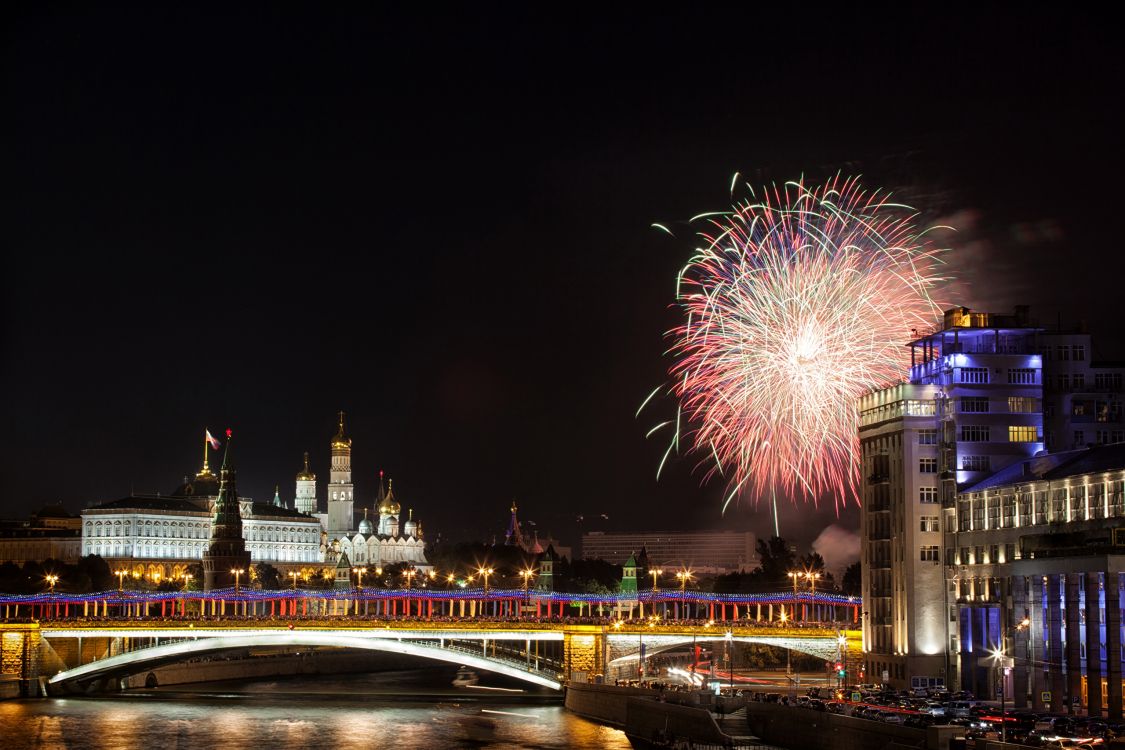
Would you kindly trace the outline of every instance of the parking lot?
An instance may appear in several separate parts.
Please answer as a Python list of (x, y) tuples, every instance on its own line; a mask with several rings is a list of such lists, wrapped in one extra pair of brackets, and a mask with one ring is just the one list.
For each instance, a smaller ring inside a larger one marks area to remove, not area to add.
[(923, 729), (933, 725), (963, 726), (966, 746), (973, 747), (977, 739), (999, 740), (1004, 725), (1008, 743), (1053, 749), (1090, 747), (1125, 750), (1125, 724), (1111, 724), (1101, 719), (1050, 714), (1037, 714), (1021, 709), (1002, 712), (993, 704), (977, 700), (969, 693), (939, 692), (924, 696), (879, 690), (870, 686), (855, 686), (842, 689), (814, 688), (795, 698), (778, 692), (748, 692), (749, 701), (774, 702), (808, 710), (849, 716), (866, 720)]

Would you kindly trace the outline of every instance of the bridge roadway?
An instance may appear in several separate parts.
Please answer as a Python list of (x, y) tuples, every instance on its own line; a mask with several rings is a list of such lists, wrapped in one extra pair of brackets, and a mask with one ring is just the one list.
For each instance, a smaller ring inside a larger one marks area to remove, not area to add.
[[(607, 673), (637, 659), (643, 643), (646, 656), (687, 644), (713, 642), (756, 643), (793, 649), (829, 660), (839, 657), (841, 647), (850, 652), (859, 648), (859, 631), (841, 631), (829, 626), (783, 627), (767, 624), (722, 624), (616, 620), (595, 622), (590, 618), (572, 618), (555, 621), (513, 620), (379, 620), (351, 617), (300, 619), (220, 618), (191, 621), (172, 619), (78, 619), (70, 621), (41, 621), (37, 627), (42, 640), (42, 672), (56, 671), (46, 686), (51, 693), (88, 692), (114, 688), (121, 678), (169, 664), (235, 650), (296, 647), (332, 647), (384, 652), (458, 664), (503, 675), (556, 690), (574, 673)], [(92, 659), (83, 663), (85, 653)]]

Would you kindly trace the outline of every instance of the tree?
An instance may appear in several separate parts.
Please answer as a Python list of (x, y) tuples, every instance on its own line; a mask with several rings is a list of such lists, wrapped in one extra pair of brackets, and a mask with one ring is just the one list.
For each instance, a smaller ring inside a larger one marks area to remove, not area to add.
[(272, 590), (280, 589), (280, 574), (277, 568), (268, 563), (263, 562), (251, 565), (251, 579), (256, 581), (261, 589)]
[(112, 589), (116, 587), (116, 582), (108, 563), (100, 555), (87, 555), (79, 560), (75, 566), (77, 572), (88, 577), (90, 585), (89, 591), (103, 591)]
[(862, 570), (860, 561), (856, 561), (845, 570), (842, 578), (841, 587), (843, 593), (847, 595), (856, 596), (861, 595), (862, 585)]
[(756, 547), (759, 558), (759, 565), (752, 575), (756, 583), (765, 587), (780, 589), (786, 587), (790, 581), (788, 573), (796, 568), (795, 554), (788, 543), (783, 538), (775, 536), (766, 541), (761, 539), (757, 540)]
[(797, 570), (815, 575), (819, 574), (815, 587), (818, 590), (835, 590), (836, 586), (834, 576), (825, 569), (825, 563), (821, 555), (815, 552), (810, 552), (798, 558), (797, 565)]

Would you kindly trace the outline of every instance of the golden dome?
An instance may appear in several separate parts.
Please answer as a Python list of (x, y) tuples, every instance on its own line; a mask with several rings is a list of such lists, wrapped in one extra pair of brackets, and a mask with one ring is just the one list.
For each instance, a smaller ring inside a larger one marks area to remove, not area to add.
[(388, 490), (386, 495), (379, 507), (379, 513), (383, 515), (398, 515), (401, 510), (401, 506), (393, 496), (393, 478), (388, 483)]
[(350, 449), (352, 443), (351, 439), (345, 436), (344, 431), (344, 412), (340, 411), (338, 414), (339, 418), (339, 427), (337, 435), (333, 437), (331, 444), (332, 449), (340, 449), (345, 448)]
[(295, 476), (298, 481), (315, 481), (316, 477), (310, 470), (309, 463), (309, 455), (306, 451), (304, 454), (304, 469)]

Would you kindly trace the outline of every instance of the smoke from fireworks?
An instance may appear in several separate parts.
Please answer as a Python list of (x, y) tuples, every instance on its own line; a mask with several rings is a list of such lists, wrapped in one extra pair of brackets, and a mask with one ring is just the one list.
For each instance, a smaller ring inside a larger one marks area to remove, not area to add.
[(670, 452), (683, 436), (710, 467), (706, 479), (717, 473), (729, 483), (726, 504), (741, 496), (757, 499), (777, 492), (814, 501), (830, 492), (838, 505), (858, 496), (859, 462), (857, 398), (865, 392), (902, 379), (910, 360), (905, 344), (913, 330), (931, 325), (939, 309), (930, 295), (939, 278), (940, 254), (915, 227), (916, 211), (888, 201), (886, 193), (864, 191), (854, 178), (838, 178), (817, 187), (792, 182), (735, 205), (731, 211), (706, 216), (709, 229), (699, 234), (704, 241), (678, 277), (678, 299), (687, 321), (673, 331), (673, 392), (681, 401)]

